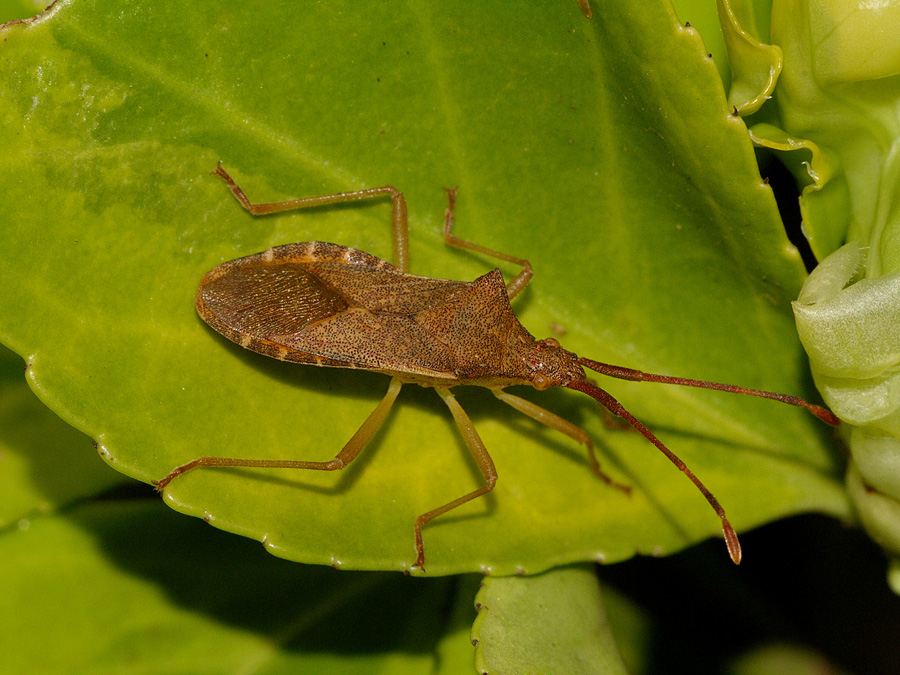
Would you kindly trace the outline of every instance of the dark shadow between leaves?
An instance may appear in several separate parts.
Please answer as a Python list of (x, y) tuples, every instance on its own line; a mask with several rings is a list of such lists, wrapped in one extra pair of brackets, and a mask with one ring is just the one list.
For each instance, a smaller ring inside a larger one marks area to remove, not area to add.
[(89, 438), (60, 419), (31, 392), (23, 376), (23, 360), (5, 347), (0, 346), (0, 393), (4, 402), (0, 426), (0, 443), (10, 453), (22, 458), (28, 467), (28, 481), (35, 492), (35, 502), (23, 512), (10, 511), (0, 514), (0, 527), (8, 527), (20, 518), (30, 516), (34, 508), (46, 509), (63, 507), (79, 499), (93, 495), (113, 485), (129, 482), (128, 478), (109, 469), (98, 456)]
[(789, 644), (827, 656), (831, 667), (820, 666), (816, 672), (850, 672), (866, 675), (900, 672), (900, 654), (895, 637), (900, 626), (900, 601), (885, 584), (886, 563), (883, 553), (861, 532), (824, 515), (801, 515), (774, 522), (741, 535), (747, 550), (755, 552), (737, 568), (720, 552), (720, 542), (706, 542), (664, 559), (637, 558), (622, 564), (599, 567), (600, 579), (631, 599), (644, 617), (648, 617), (650, 629), (643, 635), (646, 659), (642, 671), (649, 673), (708, 675), (739, 670), (734, 664), (764, 646)]
[(254, 541), (221, 532), (195, 519), (180, 516), (155, 500), (139, 502), (95, 504), (73, 510), (69, 518), (95, 539), (110, 562), (127, 573), (157, 587), (180, 608), (266, 637), (276, 650), (308, 654), (386, 655), (398, 651), (432, 653), (446, 628), (457, 585), (456, 578), (420, 579), (395, 573), (338, 571), (327, 567), (294, 563), (269, 555)]

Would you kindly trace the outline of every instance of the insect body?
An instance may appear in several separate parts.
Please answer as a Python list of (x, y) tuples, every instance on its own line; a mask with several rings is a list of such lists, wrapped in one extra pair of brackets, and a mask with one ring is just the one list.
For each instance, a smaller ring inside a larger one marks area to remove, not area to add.
[(356, 249), (323, 242), (288, 244), (222, 264), (207, 273), (200, 284), (196, 302), (198, 313), (211, 327), (241, 346), (280, 360), (323, 366), (363, 369), (387, 374), (392, 378), (386, 395), (342, 450), (330, 461), (279, 460), (201, 457), (176, 468), (156, 484), (160, 491), (176, 477), (195, 468), (225, 466), (335, 470), (344, 468), (355, 458), (381, 425), (405, 382), (433, 388), (447, 404), (484, 478), (485, 485), (417, 517), (414, 528), (417, 566), (424, 569), (425, 556), (422, 529), (430, 520), (492, 490), (498, 478), (494, 463), (471, 422), (450, 391), (453, 386), (465, 384), (487, 387), (501, 400), (534, 419), (585, 444), (592, 472), (608, 483), (628, 491), (601, 472), (590, 437), (577, 426), (527, 400), (504, 391), (510, 385), (530, 385), (540, 390), (556, 385), (585, 392), (632, 425), (662, 451), (698, 487), (720, 517), (731, 558), (738, 564), (741, 556), (739, 541), (721, 506), (693, 473), (646, 427), (603, 390), (587, 380), (584, 367), (616, 378), (703, 387), (770, 398), (804, 407), (831, 424), (839, 423), (831, 412), (795, 397), (722, 384), (644, 373), (583, 358), (562, 348), (556, 339), (537, 340), (516, 320), (509, 303), (533, 277), (530, 262), (462, 240), (452, 234), (455, 190), (448, 190), (449, 204), (445, 217), (444, 234), (446, 243), (520, 265), (522, 270), (506, 285), (497, 268), (470, 283), (410, 275), (408, 271), (406, 206), (403, 195), (391, 186), (267, 204), (253, 204), (219, 164), (216, 171), (242, 205), (255, 215), (388, 195), (391, 201), (396, 266)]

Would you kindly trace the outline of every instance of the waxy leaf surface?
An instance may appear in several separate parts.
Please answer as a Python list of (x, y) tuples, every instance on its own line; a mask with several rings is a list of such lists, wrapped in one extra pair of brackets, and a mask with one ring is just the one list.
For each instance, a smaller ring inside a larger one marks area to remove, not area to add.
[[(320, 238), (390, 258), (389, 205), (372, 202), (262, 218), (249, 217), (210, 172), (221, 159), (256, 202), (394, 184), (408, 196), (413, 273), (472, 280), (495, 262), (445, 247), (440, 234), (446, 187), (458, 186), (458, 236), (532, 261), (536, 278), (513, 306), (536, 337), (556, 336), (570, 349), (589, 357), (647, 370), (813, 395), (788, 306), (805, 276), (797, 253), (784, 238), (771, 192), (759, 176), (743, 121), (731, 115), (718, 74), (695, 29), (683, 27), (665, 3), (599, 3), (588, 21), (572, 3), (305, 3), (303, 7), (260, 2), (229, 4), (201, 1), (187, 4), (60, 2), (34, 23), (11, 25), (0, 32), (0, 182), (4, 195), (0, 212), (0, 339), (26, 359), (31, 385), (47, 405), (98, 442), (101, 455), (117, 470), (148, 483), (198, 455), (327, 460), (334, 456), (372, 410), (388, 385), (383, 375), (286, 365), (245, 351), (209, 330), (193, 311), (197, 282), (215, 264), (279, 244)], [(687, 480), (639, 435), (605, 428), (594, 401), (571, 391), (520, 392), (591, 432), (608, 473), (634, 488), (630, 497), (597, 481), (576, 443), (513, 412), (481, 389), (456, 392), (494, 458), (500, 477), (496, 492), (436, 521), (425, 532), (428, 574), (536, 572), (574, 561), (669, 553), (719, 532), (719, 521)], [(167, 488), (166, 503), (227, 530), (262, 540), (279, 557), (356, 569), (408, 569), (415, 558), (412, 537), (415, 516), (474, 489), (481, 479), (441, 400), (428, 390), (406, 386), (385, 425), (354, 465), (337, 474), (239, 470), (196, 471)], [(800, 510), (846, 513), (828, 429), (801, 411), (768, 402), (662, 386), (609, 383), (609, 390), (687, 461), (721, 500), (739, 531)]]

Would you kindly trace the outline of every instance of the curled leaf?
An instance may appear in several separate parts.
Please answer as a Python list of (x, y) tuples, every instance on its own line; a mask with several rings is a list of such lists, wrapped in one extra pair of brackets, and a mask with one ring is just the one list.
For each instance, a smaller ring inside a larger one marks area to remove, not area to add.
[(809, 356), (816, 383), (825, 400), (836, 414), (854, 426), (848, 431), (852, 455), (848, 478), (848, 486), (863, 524), (874, 538), (896, 556), (900, 556), (900, 329), (900, 270), (873, 278), (858, 278), (865, 268), (863, 251), (852, 241), (824, 260), (811, 274), (793, 305), (798, 332)]
[(747, 115), (757, 112), (764, 103), (771, 97), (783, 65), (783, 57), (781, 49), (776, 45), (766, 44), (755, 36), (758, 35), (754, 14), (750, 12), (747, 3), (718, 0), (717, 4), (720, 21), (732, 71), (732, 79), (728, 94), (728, 101), (740, 115)]

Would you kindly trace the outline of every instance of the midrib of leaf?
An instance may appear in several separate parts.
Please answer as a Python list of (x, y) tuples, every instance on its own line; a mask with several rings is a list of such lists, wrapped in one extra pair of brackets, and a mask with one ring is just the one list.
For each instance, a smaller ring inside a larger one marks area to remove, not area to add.
[(123, 44), (114, 42), (109, 35), (99, 36), (84, 29), (79, 22), (66, 21), (67, 38), (77, 42), (81, 49), (103, 57), (108, 63), (118, 63), (117, 69), (127, 67), (134, 70), (143, 78), (158, 85), (160, 89), (177, 97), (188, 107), (197, 107), (205, 119), (221, 121), (223, 127), (240, 131), (264, 146), (282, 155), (287, 159), (319, 174), (328, 175), (336, 186), (360, 186), (364, 180), (352, 174), (348, 169), (316, 155), (297, 139), (290, 135), (282, 133), (256, 116), (250, 114), (231, 100), (225, 100), (200, 84), (179, 79), (177, 75), (138, 57), (138, 53)]

